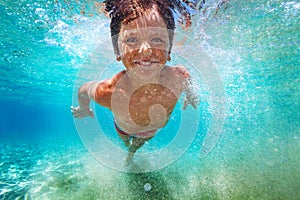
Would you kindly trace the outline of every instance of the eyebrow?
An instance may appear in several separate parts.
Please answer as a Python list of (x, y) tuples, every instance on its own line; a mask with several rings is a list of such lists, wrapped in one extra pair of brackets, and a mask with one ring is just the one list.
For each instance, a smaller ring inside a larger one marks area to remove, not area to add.
[(152, 36), (160, 35), (160, 32), (156, 31), (154, 32), (149, 32), (154, 35)]
[[(152, 32), (151, 30), (147, 33), (152, 37), (168, 37), (168, 34), (167, 33), (163, 33), (159, 31), (153, 30)], [(126, 30), (124, 33), (124, 37), (136, 37), (138, 36), (138, 32), (140, 31), (136, 30)]]
[(157, 37), (164, 38), (168, 38), (168, 34), (166, 34), (159, 32), (153, 32), (155, 33), (151, 34), (151, 37)]

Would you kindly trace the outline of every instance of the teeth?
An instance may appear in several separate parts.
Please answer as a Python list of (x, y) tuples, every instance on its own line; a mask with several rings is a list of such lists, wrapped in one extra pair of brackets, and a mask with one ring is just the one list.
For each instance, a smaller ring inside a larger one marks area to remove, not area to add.
[(155, 63), (157, 62), (147, 61), (143, 61), (139, 62), (136, 62), (136, 64), (140, 65), (144, 65), (145, 66), (150, 65)]
[(151, 65), (153, 63), (149, 62), (138, 62), (135, 64), (142, 65)]

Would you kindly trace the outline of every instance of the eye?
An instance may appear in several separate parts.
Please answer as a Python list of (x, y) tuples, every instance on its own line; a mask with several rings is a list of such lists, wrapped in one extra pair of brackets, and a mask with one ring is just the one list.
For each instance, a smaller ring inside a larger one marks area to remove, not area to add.
[(151, 42), (158, 43), (165, 43), (165, 40), (161, 38), (153, 38), (152, 37)]
[(128, 38), (124, 41), (127, 43), (133, 43), (138, 42), (138, 39), (133, 37), (129, 38)]

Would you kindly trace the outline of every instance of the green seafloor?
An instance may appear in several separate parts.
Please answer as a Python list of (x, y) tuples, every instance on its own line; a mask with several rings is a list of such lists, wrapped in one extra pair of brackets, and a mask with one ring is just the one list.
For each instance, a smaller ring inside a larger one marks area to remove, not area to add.
[[(195, 138), (189, 148), (180, 158), (170, 165), (160, 170), (144, 173), (130, 173), (118, 171), (104, 165), (94, 158), (81, 141), (69, 109), (72, 104), (73, 89), (77, 74), (88, 54), (95, 49), (94, 41), (103, 39), (109, 32), (107, 19), (93, 15), (83, 15), (75, 2), (80, 2), (87, 9), (91, 2), (75, 1), (17, 1), (13, 2), (0, 0), (1, 19), (0, 40), (0, 137), (0, 199), (54, 199), (88, 200), (99, 199), (261, 199), (299, 199), (300, 195), (300, 75), (300, 3), (296, 1), (253, 0), (249, 1), (226, 1), (216, 15), (214, 11), (219, 1), (206, 1), (206, 12), (195, 16), (194, 21), (189, 37), (203, 48), (214, 63), (222, 80), (225, 94), (226, 115), (221, 134), (214, 147), (206, 156), (200, 158), (200, 152), (211, 122), (210, 96), (206, 85), (198, 92), (201, 98), (200, 113), (201, 122)], [(98, 112), (111, 118), (107, 111), (97, 107)], [(117, 73), (119, 66), (107, 73)], [(103, 121), (113, 128), (112, 121)], [(194, 49), (190, 49), (190, 54), (198, 52)], [(156, 145), (155, 141), (147, 146)]]

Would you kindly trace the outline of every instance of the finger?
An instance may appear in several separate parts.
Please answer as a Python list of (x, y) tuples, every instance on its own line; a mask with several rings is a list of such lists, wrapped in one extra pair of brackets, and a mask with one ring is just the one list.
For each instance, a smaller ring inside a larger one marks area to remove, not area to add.
[(197, 109), (197, 105), (193, 103), (192, 105), (194, 109)]
[(93, 111), (90, 111), (88, 115), (88, 116), (93, 117), (94, 117), (94, 115)]
[(81, 115), (77, 112), (72, 112), (72, 113), (75, 118), (77, 118)]
[(184, 111), (187, 107), (186, 103), (183, 108)]
[(75, 111), (79, 109), (73, 107), (72, 105), (71, 107), (70, 107), (72, 111)]
[(201, 102), (199, 98), (196, 98), (193, 104), (193, 106), (196, 110), (199, 104), (200, 105)]
[(184, 103), (183, 110), (185, 110), (186, 109), (188, 104), (186, 99), (185, 98)]
[(75, 110), (71, 110), (71, 112), (74, 116), (76, 113), (79, 113)]

